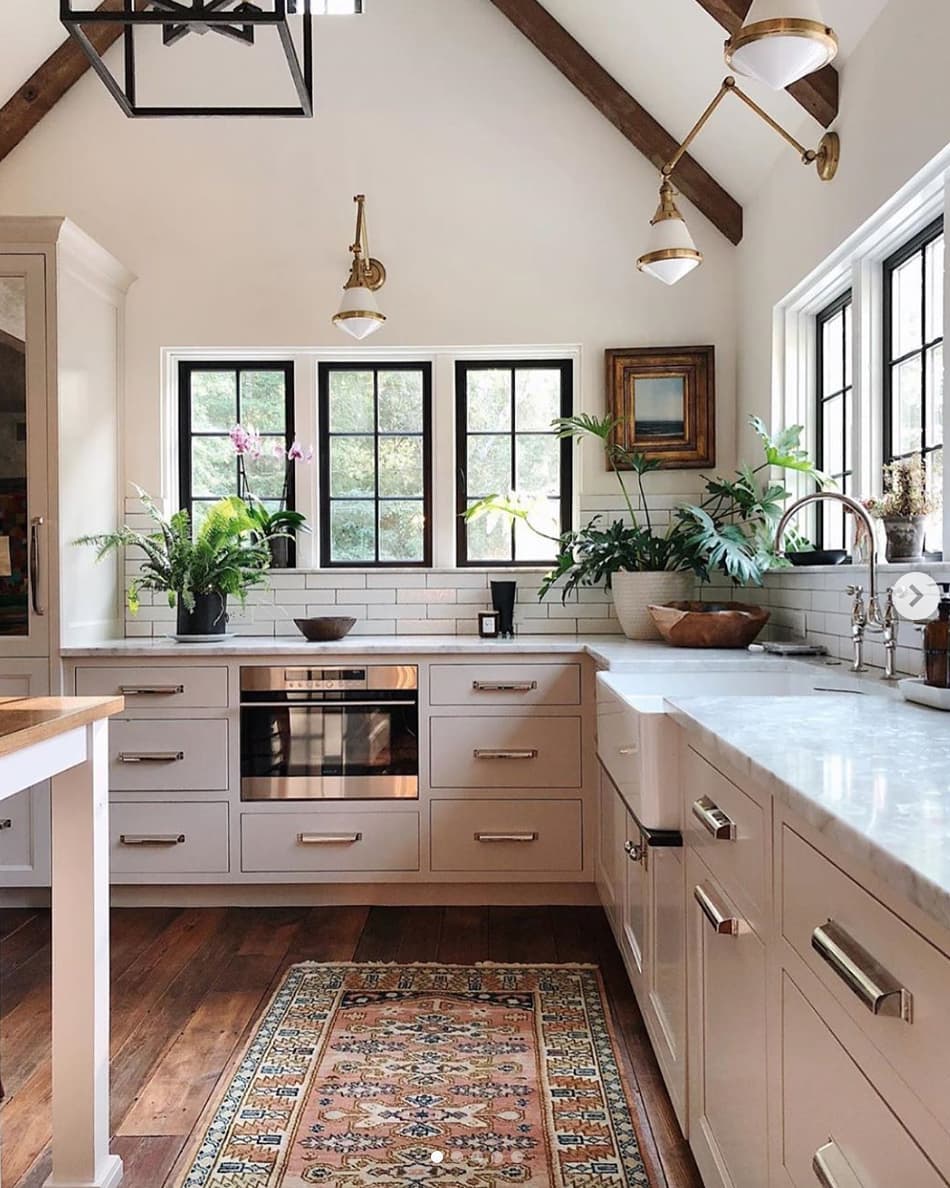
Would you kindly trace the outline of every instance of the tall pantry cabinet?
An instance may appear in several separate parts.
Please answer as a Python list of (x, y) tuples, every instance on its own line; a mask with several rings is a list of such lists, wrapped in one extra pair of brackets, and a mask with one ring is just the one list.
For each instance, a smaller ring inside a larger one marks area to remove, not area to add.
[[(107, 530), (117, 525), (123, 493), (119, 441), (125, 294), (134, 278), (117, 260), (66, 218), (0, 218), (0, 697), (37, 696), (62, 691), (60, 647), (119, 635), (121, 618), (121, 574), (117, 563), (91, 564), (93, 554), (72, 544), (83, 533)], [(49, 885), (49, 796), (46, 784), (3, 802), (0, 818), (0, 887), (32, 887)]]

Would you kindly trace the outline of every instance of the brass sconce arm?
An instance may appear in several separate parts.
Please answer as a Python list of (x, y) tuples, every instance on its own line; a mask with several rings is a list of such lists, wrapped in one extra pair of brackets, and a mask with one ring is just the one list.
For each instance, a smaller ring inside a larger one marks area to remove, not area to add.
[(808, 165), (815, 164), (821, 180), (829, 181), (835, 176), (840, 158), (840, 141), (837, 133), (831, 132), (824, 135), (817, 149), (807, 149), (738, 86), (734, 76), (726, 76), (719, 90), (675, 153), (663, 167), (662, 172), (665, 177), (671, 177), (680, 161), (728, 93), (734, 94), (789, 144), (798, 154), (803, 164)]
[(374, 291), (380, 289), (387, 278), (384, 266), (369, 254), (365, 212), (365, 195), (358, 195), (353, 198), (358, 207), (355, 238), (349, 249), (353, 256), (353, 261), (350, 276), (344, 288), (364, 287)]

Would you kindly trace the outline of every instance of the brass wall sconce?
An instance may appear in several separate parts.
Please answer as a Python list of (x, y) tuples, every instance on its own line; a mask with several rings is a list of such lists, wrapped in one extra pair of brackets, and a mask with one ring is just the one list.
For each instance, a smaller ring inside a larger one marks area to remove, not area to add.
[(637, 261), (638, 269), (672, 286), (701, 264), (703, 259), (675, 202), (675, 191), (671, 179), (677, 165), (725, 97), (733, 93), (785, 140), (798, 154), (804, 165), (815, 165), (820, 180), (831, 181), (836, 174), (840, 157), (840, 139), (836, 132), (825, 133), (816, 149), (806, 148), (739, 88), (734, 77), (729, 75), (723, 82), (717, 94), (662, 171), (663, 180), (660, 189), (660, 203), (652, 220), (649, 248)]
[[(725, 59), (729, 68), (780, 90), (829, 64), (838, 53), (838, 40), (834, 30), (824, 22), (816, 0), (755, 0), (742, 26), (725, 44)], [(794, 7), (794, 15), (788, 15), (788, 7)]]
[(369, 254), (365, 214), (365, 195), (354, 196), (358, 208), (355, 238), (349, 249), (354, 256), (350, 274), (344, 288), (343, 298), (338, 312), (332, 320), (335, 325), (357, 339), (363, 339), (377, 330), (385, 323), (386, 317), (379, 309), (375, 294), (385, 283), (386, 271), (382, 263)]

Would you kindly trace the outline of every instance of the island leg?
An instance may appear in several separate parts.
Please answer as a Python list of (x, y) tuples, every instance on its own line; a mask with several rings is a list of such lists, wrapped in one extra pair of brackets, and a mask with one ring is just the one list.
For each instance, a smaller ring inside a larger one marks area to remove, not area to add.
[(108, 734), (107, 720), (86, 726), (86, 761), (52, 779), (52, 1080), (53, 1162), (46, 1188), (112, 1188), (122, 1180), (122, 1160), (109, 1153), (110, 1128), (109, 929)]

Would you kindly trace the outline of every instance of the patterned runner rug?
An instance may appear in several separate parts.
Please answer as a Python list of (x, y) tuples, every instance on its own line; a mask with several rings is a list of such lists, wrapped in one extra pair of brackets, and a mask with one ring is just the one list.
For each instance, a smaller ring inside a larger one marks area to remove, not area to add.
[(270, 1003), (231, 1080), (204, 1123), (181, 1188), (393, 1188), (433, 1183), (453, 1188), (650, 1188), (630, 1113), (597, 971), (594, 966), (307, 964), (292, 966)]

